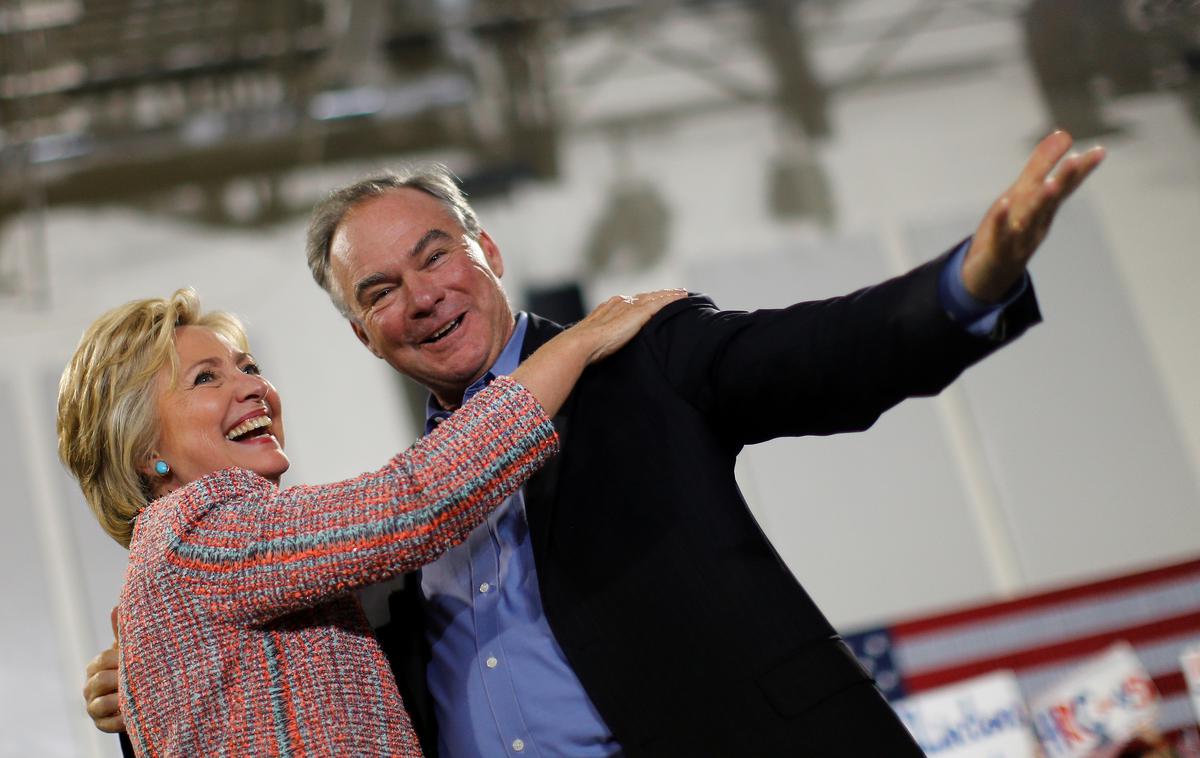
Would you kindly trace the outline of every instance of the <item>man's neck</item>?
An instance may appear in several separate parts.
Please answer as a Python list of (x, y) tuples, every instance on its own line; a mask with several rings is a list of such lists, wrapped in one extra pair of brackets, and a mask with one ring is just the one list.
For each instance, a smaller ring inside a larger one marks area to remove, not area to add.
[(466, 385), (440, 390), (428, 388), (438, 406), (447, 411), (456, 411), (463, 403), (467, 391), (491, 371), (507, 349), (514, 335), (520, 314), (514, 313), (511, 320), (501, 348), (496, 355), (492, 357), (486, 366)]

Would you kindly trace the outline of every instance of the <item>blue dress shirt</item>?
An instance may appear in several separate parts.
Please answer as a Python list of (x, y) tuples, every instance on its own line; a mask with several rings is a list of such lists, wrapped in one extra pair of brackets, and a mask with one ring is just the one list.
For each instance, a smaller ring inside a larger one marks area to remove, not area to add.
[[(476, 756), (577, 756), (585, 758), (620, 755), (620, 749), (561, 652), (548, 624), (541, 603), (522, 491), (517, 492), (498, 508), (463, 542), (421, 571), (421, 589), (426, 605), (426, 634), (432, 653), (426, 679), (435, 703), (440, 755), (449, 758), (472, 758)], [(519, 314), (512, 336), (490, 372), (465, 392), (464, 403), (497, 375), (511, 374), (517, 367), (528, 323), (526, 314)], [(427, 407), (426, 431), (447, 415), (431, 398)]]
[[(588, 758), (616, 756), (622, 752), (564, 656), (548, 624), (542, 607), (522, 491), (516, 492), (471, 533), (470, 537), (421, 571), (421, 588), (426, 606), (426, 635), (433, 654), (426, 674), (439, 726), (439, 751), (445, 758), (470, 758), (501, 755)], [(961, 270), (970, 238), (955, 251), (940, 274), (939, 299), (949, 315), (971, 333), (981, 337), (991, 333), (1005, 307), (1023, 292), (1028, 280), (1021, 281), (1001, 304), (991, 305), (975, 300), (962, 285)], [(520, 313), (509, 341), (490, 372), (466, 390), (464, 403), (497, 375), (511, 374), (517, 367), (528, 323), (527, 315)], [(429, 398), (426, 431), (450, 415)]]
[(1010, 289), (1000, 303), (990, 304), (978, 300), (967, 291), (962, 280), (962, 269), (972, 238), (968, 236), (953, 253), (941, 273), (939, 280), (939, 302), (953, 320), (959, 323), (972, 335), (983, 337), (992, 334), (1005, 308), (1023, 294), (1028, 285), (1029, 277), (1027, 273)]

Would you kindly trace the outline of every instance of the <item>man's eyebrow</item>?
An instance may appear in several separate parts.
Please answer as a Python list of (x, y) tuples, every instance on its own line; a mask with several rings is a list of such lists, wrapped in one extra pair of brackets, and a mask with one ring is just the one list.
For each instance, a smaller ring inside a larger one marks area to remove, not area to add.
[(369, 275), (358, 281), (355, 285), (354, 289), (356, 302), (361, 303), (365, 292), (375, 285), (388, 280), (387, 276), (380, 272), (376, 272)]
[(451, 235), (440, 229), (435, 228), (428, 231), (422, 236), (412, 248), (409, 253), (410, 257), (415, 257), (419, 255), (427, 244), (435, 240), (447, 240), (451, 239)]
[[(415, 257), (421, 254), (424, 248), (434, 241), (452, 239), (451, 235), (443, 230), (434, 228), (427, 231), (414, 245), (408, 253), (409, 257)], [(380, 271), (368, 275), (357, 282), (354, 287), (354, 295), (357, 302), (361, 303), (364, 293), (372, 287), (382, 282), (389, 281), (389, 277)]]

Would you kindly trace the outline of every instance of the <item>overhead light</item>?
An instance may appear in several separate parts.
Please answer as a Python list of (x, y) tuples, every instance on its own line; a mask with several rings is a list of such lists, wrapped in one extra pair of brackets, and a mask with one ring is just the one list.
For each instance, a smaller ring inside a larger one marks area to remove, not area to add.
[(387, 95), (378, 87), (357, 87), (348, 89), (330, 90), (316, 95), (309, 104), (309, 115), (316, 120), (332, 120), (373, 115), (381, 111), (387, 101)]
[(0, 8), (0, 33), (7, 33), (31, 31), (67, 25), (76, 22), (82, 15), (82, 6), (78, 0), (41, 0), (40, 2), (19, 4), (14, 8)]
[(29, 142), (29, 162), (33, 164), (41, 164), (80, 157), (91, 152), (92, 148), (91, 140), (84, 134), (56, 134), (35, 138)]
[(466, 103), (474, 92), (472, 84), (465, 76), (451, 73), (438, 73), (394, 87), (363, 86), (322, 92), (314, 97), (310, 103), (308, 111), (311, 117), (318, 120), (331, 120), (378, 115), (390, 118), (399, 118), (415, 115), (429, 108)]
[(86, 68), (78, 61), (65, 61), (48, 68), (28, 72), (8, 74), (0, 76), (0, 97), (13, 98), (25, 96), (33, 96), (65, 91), (80, 85), (86, 79)]

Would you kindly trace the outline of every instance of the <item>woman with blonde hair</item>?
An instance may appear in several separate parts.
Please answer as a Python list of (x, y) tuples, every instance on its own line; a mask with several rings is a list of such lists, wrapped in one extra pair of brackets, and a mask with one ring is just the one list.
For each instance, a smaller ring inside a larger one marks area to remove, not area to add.
[(195, 292), (181, 289), (170, 298), (135, 301), (106, 312), (86, 332), (59, 385), (58, 448), (104, 530), (131, 551), (119, 607), (121, 712), (137, 755), (421, 755), (389, 667), (351, 590), (419, 567), (460, 541), (556, 451), (557, 439), (550, 420), (586, 366), (620, 348), (660, 307), (682, 295), (677, 290), (610, 300), (536, 352), (510, 376), (498, 378), (427, 436), (374, 471), (335, 484), (281, 488), (278, 480), (288, 468), (280, 398), (253, 360), (240, 322), (228, 313), (203, 313)]

